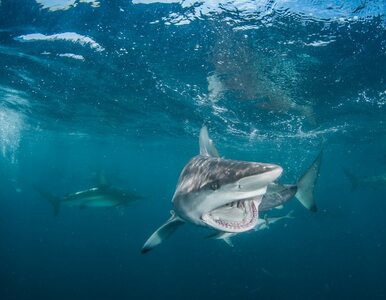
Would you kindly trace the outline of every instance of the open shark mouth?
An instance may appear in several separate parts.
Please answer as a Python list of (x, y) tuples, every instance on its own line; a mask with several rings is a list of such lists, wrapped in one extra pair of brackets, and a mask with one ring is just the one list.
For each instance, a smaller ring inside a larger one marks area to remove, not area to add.
[(247, 231), (253, 229), (257, 225), (258, 221), (258, 202), (255, 200), (238, 200), (240, 201), (235, 201), (215, 209), (208, 213), (202, 216), (202, 220), (208, 225), (214, 229), (221, 231), (228, 232), (242, 232)]

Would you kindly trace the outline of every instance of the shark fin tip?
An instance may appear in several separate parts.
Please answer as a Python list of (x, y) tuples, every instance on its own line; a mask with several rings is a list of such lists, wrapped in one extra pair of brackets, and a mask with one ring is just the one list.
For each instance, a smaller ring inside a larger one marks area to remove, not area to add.
[(309, 209), (310, 211), (315, 213), (319, 210), (318, 209), (316, 205), (312, 205)]
[(145, 247), (141, 249), (141, 254), (145, 254), (151, 250), (151, 248)]

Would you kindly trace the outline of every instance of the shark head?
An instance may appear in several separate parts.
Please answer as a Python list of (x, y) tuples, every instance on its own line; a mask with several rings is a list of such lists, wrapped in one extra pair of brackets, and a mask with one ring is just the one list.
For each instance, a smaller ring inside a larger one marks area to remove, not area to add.
[(217, 151), (208, 136), (206, 126), (200, 132), (200, 155), (192, 158), (181, 173), (173, 199), (174, 208), (179, 217), (194, 224), (209, 227), (218, 231), (239, 233), (253, 229), (258, 224), (258, 207), (267, 189), (267, 185), (271, 183), (281, 175), (282, 167), (271, 164), (223, 159), (219, 157)]

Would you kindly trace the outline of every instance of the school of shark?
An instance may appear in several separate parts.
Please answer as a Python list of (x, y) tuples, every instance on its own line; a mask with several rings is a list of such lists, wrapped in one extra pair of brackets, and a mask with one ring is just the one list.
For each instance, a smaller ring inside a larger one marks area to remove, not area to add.
[(172, 200), (173, 206), (171, 218), (151, 235), (145, 243), (141, 251), (145, 254), (160, 244), (174, 233), (176, 229), (187, 223), (210, 228), (215, 231), (211, 238), (224, 240), (227, 244), (232, 245), (230, 237), (253, 230), (258, 230), (285, 218), (291, 218), (291, 215), (271, 219), (267, 217), (261, 218), (260, 213), (281, 206), (295, 196), (304, 207), (313, 212), (318, 210), (314, 199), (313, 192), (320, 167), (322, 151), (296, 184), (283, 184), (276, 182), (284, 170), (276, 164), (230, 160), (221, 158), (218, 151), (209, 136), (207, 128), (205, 126), (200, 130), (199, 141), (200, 153), (189, 161), (182, 171)]
[[(223, 241), (230, 246), (234, 246), (231, 238), (244, 233), (268, 229), (272, 225), (280, 221), (294, 219), (293, 212), (277, 217), (266, 215), (274, 209), (281, 209), (289, 200), (296, 198), (304, 208), (311, 212), (317, 212), (317, 207), (314, 195), (314, 191), (320, 168), (322, 157), (322, 150), (297, 182), (292, 184), (281, 183), (279, 179), (283, 171), (281, 166), (269, 163), (233, 160), (221, 157), (213, 141), (209, 136), (208, 130), (205, 126), (200, 129), (199, 140), (199, 154), (191, 159), (183, 169), (179, 177), (172, 201), (171, 217), (148, 238), (141, 249), (143, 255), (162, 243), (174, 233), (178, 228), (187, 223), (212, 230), (211, 234), (205, 238)], [(113, 187), (102, 172), (98, 174), (96, 184), (83, 190), (67, 194), (61, 197), (34, 185), (36, 192), (51, 204), (55, 217), (59, 214), (61, 206), (83, 208), (111, 208), (123, 206), (144, 198), (135, 192)], [(346, 171), (347, 176), (357, 185), (356, 178)]]

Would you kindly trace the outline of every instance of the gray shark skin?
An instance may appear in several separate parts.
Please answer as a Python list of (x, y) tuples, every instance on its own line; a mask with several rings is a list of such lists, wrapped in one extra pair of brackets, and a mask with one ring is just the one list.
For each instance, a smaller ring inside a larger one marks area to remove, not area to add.
[[(267, 192), (265, 193), (259, 206), (259, 212), (266, 211), (276, 208), (287, 202), (289, 200), (296, 197), (303, 206), (312, 212), (317, 212), (317, 207), (314, 198), (313, 193), (317, 178), (318, 178), (322, 156), (322, 150), (311, 165), (299, 180), (297, 184), (288, 184), (272, 183), (268, 185)], [(254, 231), (264, 230), (269, 228), (269, 226), (283, 219), (293, 219), (292, 211), (286, 215), (279, 217), (269, 217), (265, 215), (263, 220), (254, 227)], [(229, 246), (233, 247), (232, 237), (238, 235), (238, 233), (234, 233), (218, 231), (208, 236), (207, 238), (212, 239), (222, 240)]]
[(313, 212), (317, 212), (317, 206), (313, 194), (315, 186), (319, 173), (322, 157), (322, 150), (311, 165), (299, 180), (297, 184), (288, 184), (272, 183), (268, 185), (267, 191), (262, 200), (259, 207), (259, 211), (266, 211), (283, 204), (295, 196), (303, 206), (309, 210)]
[(102, 185), (67, 195), (61, 198), (44, 191), (39, 188), (35, 186), (35, 189), (39, 192), (41, 196), (49, 201), (53, 207), (55, 216), (59, 214), (60, 206), (63, 205), (71, 207), (87, 208), (88, 207), (104, 207), (106, 208), (111, 207), (115, 207), (127, 204), (127, 203), (138, 200), (142, 198), (134, 193), (111, 187), (107, 185)]
[(259, 207), (259, 211), (266, 211), (271, 209), (282, 205), (293, 197), (294, 197), (297, 191), (298, 190), (297, 185), (283, 184), (277, 183), (273, 183), (269, 185), (267, 189), (267, 193), (265, 194)]
[(188, 223), (213, 229), (219, 231), (233, 233), (245, 232), (254, 228), (259, 221), (258, 215), (259, 205), (267, 189), (267, 185), (271, 183), (281, 175), (282, 171), (281, 167), (273, 164), (239, 161), (220, 158), (218, 152), (208, 134), (207, 128), (203, 127), (200, 132), (200, 155), (193, 157), (187, 164), (181, 172), (172, 201), (173, 206), (172, 217), (154, 233), (150, 237), (145, 243), (141, 252), (146, 253), (161, 243), (183, 224)]

